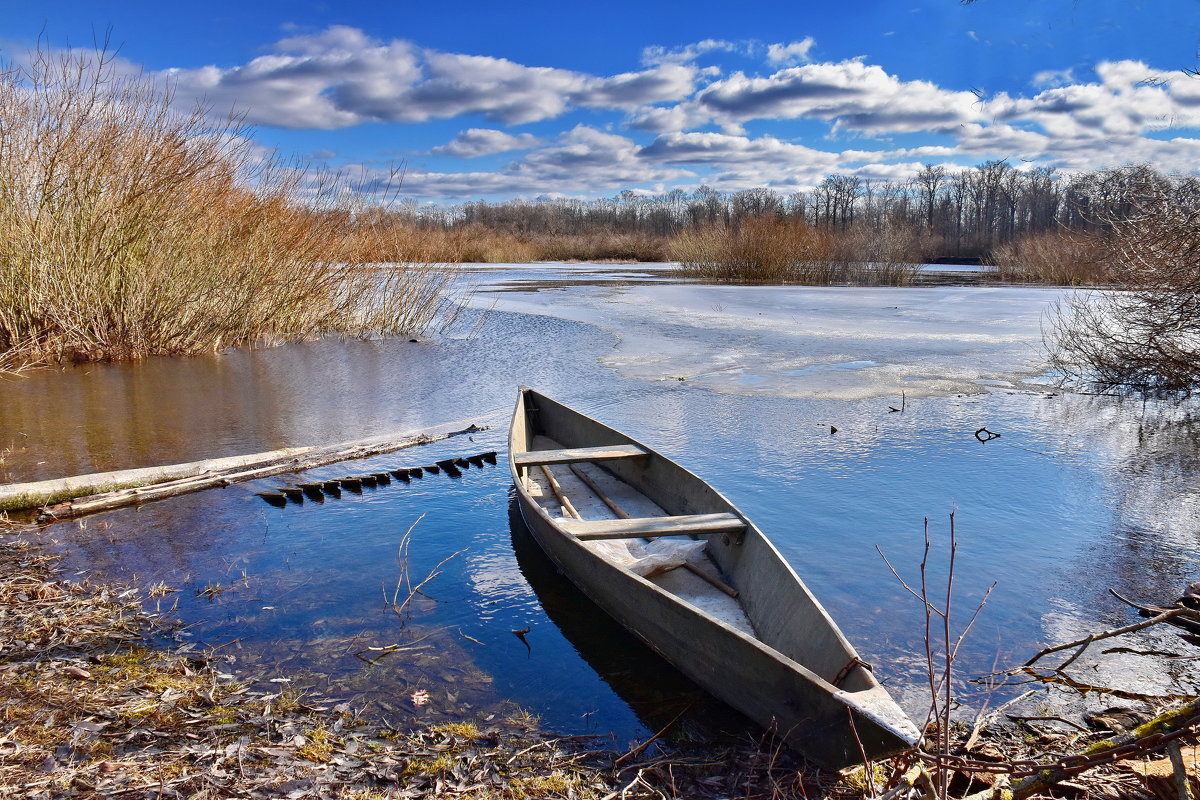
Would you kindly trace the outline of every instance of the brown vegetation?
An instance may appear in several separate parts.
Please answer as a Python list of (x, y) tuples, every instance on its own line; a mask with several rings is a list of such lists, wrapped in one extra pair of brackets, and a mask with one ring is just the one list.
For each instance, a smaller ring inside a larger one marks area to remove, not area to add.
[[(1004, 242), (1060, 228), (1085, 229), (1089, 224), (1079, 210), (1093, 201), (1085, 182), (1060, 179), (1052, 169), (1017, 169), (1001, 159), (956, 171), (928, 164), (909, 181), (872, 181), (852, 175), (830, 175), (808, 191), (781, 194), (763, 187), (724, 194), (704, 185), (690, 193), (679, 189), (655, 196), (626, 191), (616, 197), (591, 200), (517, 200), (499, 203), (472, 202), (453, 208), (410, 209), (398, 215), (425, 235), (428, 230), (503, 241), (508, 247), (489, 249), (492, 253), (516, 252), (524, 259), (614, 258), (644, 260), (662, 260), (668, 242), (677, 237), (739, 229), (749, 219), (773, 217), (787, 223), (803, 223), (839, 239), (854, 251), (841, 261), (879, 262), (871, 253), (876, 244), (863, 240), (865, 232), (884, 241), (884, 251), (895, 251), (894, 236), (912, 240), (903, 247), (926, 258), (950, 262), (965, 258), (977, 263)], [(459, 260), (452, 247), (440, 249), (446, 261)]]
[(524, 263), (542, 261), (660, 261), (664, 259), (665, 240), (646, 233), (603, 231), (558, 234), (536, 233), (521, 233), (500, 229), (490, 229), (478, 222), (447, 227), (422, 223), (399, 215), (377, 212), (364, 240), (363, 260), (381, 263)]
[(169, 93), (145, 78), (120, 74), (110, 55), (34, 55), (29, 66), (0, 73), (0, 368), (60, 361), (135, 358), (150, 354), (189, 354), (229, 346), (316, 336), (329, 332), (352, 333), (418, 331), (437, 314), (449, 276), (445, 269), (365, 269), (357, 252), (368, 235), (319, 177), (256, 152), (236, 122), (212, 127), (201, 108), (185, 116), (173, 111)]
[(1088, 231), (1057, 230), (1029, 235), (998, 246), (992, 253), (991, 260), (998, 268), (998, 276), (1002, 281), (1040, 283), (1065, 286), (1089, 285), (1093, 286), (1105, 284), (1111, 280), (1111, 266), (1108, 261), (1107, 245), (1102, 233)]
[(881, 284), (902, 285), (911, 283), (923, 258), (921, 232), (904, 225), (885, 225), (875, 229), (862, 222), (837, 231), (817, 229), (800, 220), (765, 215), (746, 219), (736, 226), (712, 225), (681, 233), (670, 241), (667, 252), (672, 259), (680, 262), (679, 272), (687, 276), (722, 282), (780, 282), (806, 284)]
[[(598, 736), (553, 738), (537, 730), (536, 721), (519, 711), (502, 720), (452, 722), (405, 732), (364, 718), (349, 703), (323, 699), (286, 686), (229, 675), (221, 659), (180, 639), (164, 649), (153, 642), (171, 641), (171, 616), (148, 611), (136, 590), (67, 579), (54, 568), (54, 559), (11, 537), (0, 542), (0, 791), (4, 796), (106, 798), (187, 797), (465, 797), (479, 800), (661, 798), (904, 798), (991, 800), (995, 796), (1138, 798), (1172, 797), (1185, 769), (1195, 792), (1197, 701), (1152, 719), (1162, 708), (1125, 708), (1090, 717), (1091, 731), (1052, 716), (1016, 716), (1017, 727), (999, 722), (1009, 703), (961, 727), (940, 714), (928, 736), (941, 746), (835, 774), (807, 769), (770, 737), (722, 750), (650, 748), (666, 730), (624, 753), (592, 748)], [(1196, 612), (1178, 605), (1145, 622), (1044, 649), (1027, 664), (999, 675), (1057, 677), (1072, 686), (1065, 671), (1091, 643)], [(1057, 668), (1034, 665), (1040, 656), (1075, 649)], [(159, 584), (148, 591), (149, 602), (159, 602), (172, 591)]]
[[(586, 748), (608, 741), (600, 736), (553, 737), (538, 730), (535, 718), (516, 710), (505, 719), (453, 722), (407, 731), (361, 718), (350, 703), (308, 695), (279, 683), (248, 682), (222, 671), (228, 667), (216, 655), (179, 642), (163, 649), (152, 642), (171, 637), (171, 617), (145, 611), (137, 592), (126, 588), (66, 580), (54, 567), (54, 559), (12, 539), (0, 541), (0, 794), (6, 797), (151, 798), (199, 797), (468, 798), (483, 800), (743, 797), (786, 800), (826, 793), (837, 777), (800, 772), (798, 762), (767, 739), (718, 752), (673, 752), (649, 748), (657, 736), (626, 753)], [(148, 596), (161, 598), (171, 590), (156, 585)]]

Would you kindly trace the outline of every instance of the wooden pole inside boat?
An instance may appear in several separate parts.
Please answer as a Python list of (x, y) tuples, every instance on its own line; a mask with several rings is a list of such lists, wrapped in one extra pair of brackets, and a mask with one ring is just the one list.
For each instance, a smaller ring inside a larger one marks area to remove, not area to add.
[(570, 464), (571, 471), (601, 499), (610, 510), (620, 518), (625, 519), (632, 517), (626, 512), (614, 501), (607, 496), (601, 489), (596, 482), (574, 464)]
[(582, 517), (562, 491), (560, 484), (550, 471), (545, 465), (538, 465), (547, 479), (553, 493), (566, 512), (576, 519), (582, 519)]
[[(596, 482), (575, 464), (571, 464), (570, 468), (575, 475), (597, 495), (614, 514), (623, 519), (629, 519), (632, 517), (614, 501), (605, 494)], [(737, 598), (740, 592), (729, 585), (689, 562), (685, 562), (676, 566), (681, 566), (719, 590), (733, 598)], [(670, 567), (663, 572), (675, 567)]]
[(682, 566), (690, 572), (724, 593), (733, 598), (737, 598), (740, 594), (736, 589), (689, 562), (685, 562)]

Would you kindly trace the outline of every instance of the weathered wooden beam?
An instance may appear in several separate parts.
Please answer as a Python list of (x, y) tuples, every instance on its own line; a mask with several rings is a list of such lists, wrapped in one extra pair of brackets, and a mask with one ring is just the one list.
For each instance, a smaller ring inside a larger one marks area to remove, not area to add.
[(519, 467), (549, 464), (557, 464), (625, 458), (648, 455), (645, 450), (635, 445), (618, 445), (614, 446), (564, 449), (556, 450), (539, 450), (516, 454), (513, 458), (514, 463)]
[(642, 537), (647, 538), (682, 535), (736, 532), (745, 530), (745, 522), (735, 514), (727, 513), (704, 514), (592, 521), (560, 520), (555, 521), (561, 528), (581, 540), (613, 539)]
[(31, 509), (69, 499), (193, 478), (201, 474), (222, 472), (233, 469), (247, 469), (300, 456), (315, 451), (315, 447), (287, 448), (248, 455), (209, 459), (188, 463), (122, 470), (0, 486), (0, 511)]
[(543, 465), (539, 465), (541, 470), (547, 481), (554, 495), (566, 513), (576, 520), (581, 520), (582, 518), (580, 514), (563, 491), (559, 482), (548, 468)]

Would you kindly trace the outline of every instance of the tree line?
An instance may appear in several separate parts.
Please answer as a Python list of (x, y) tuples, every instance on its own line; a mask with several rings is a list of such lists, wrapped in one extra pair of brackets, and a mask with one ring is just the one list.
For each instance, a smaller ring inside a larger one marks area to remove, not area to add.
[[(418, 209), (411, 207), (401, 213), (415, 226), (426, 229), (486, 231), (525, 239), (609, 235), (637, 236), (640, 241), (666, 240), (689, 231), (711, 228), (739, 229), (747, 220), (765, 217), (798, 222), (832, 232), (858, 227), (878, 230), (891, 227), (921, 229), (929, 249), (925, 257), (938, 260), (990, 261), (996, 248), (1033, 235), (1057, 231), (1092, 231), (1109, 212), (1118, 211), (1122, 200), (1094, 173), (1065, 176), (1050, 167), (1017, 167), (1002, 159), (959, 170), (926, 163), (910, 181), (875, 181), (853, 175), (829, 175), (809, 191), (783, 194), (764, 187), (724, 193), (704, 185), (691, 192), (678, 189), (654, 196), (627, 190), (613, 197), (590, 200), (567, 199), (517, 200), (495, 203), (475, 201), (451, 207)], [(648, 261), (661, 255), (650, 251)]]

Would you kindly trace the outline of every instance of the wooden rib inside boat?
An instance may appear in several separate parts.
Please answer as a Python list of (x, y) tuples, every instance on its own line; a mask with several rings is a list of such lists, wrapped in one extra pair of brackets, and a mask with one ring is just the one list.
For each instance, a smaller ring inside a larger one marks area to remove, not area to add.
[(765, 727), (773, 727), (792, 747), (817, 764), (838, 768), (912, 748), (920, 733), (877, 680), (826, 612), (762, 532), (716, 490), (684, 468), (624, 434), (525, 387), (519, 393), (510, 434), (510, 467), (525, 521), (541, 547), (584, 594), (695, 682)]

